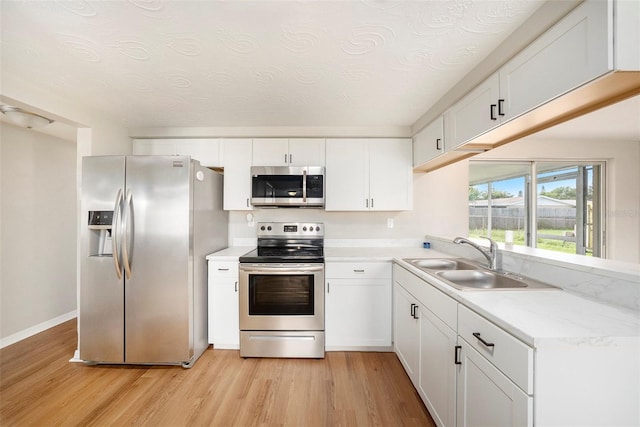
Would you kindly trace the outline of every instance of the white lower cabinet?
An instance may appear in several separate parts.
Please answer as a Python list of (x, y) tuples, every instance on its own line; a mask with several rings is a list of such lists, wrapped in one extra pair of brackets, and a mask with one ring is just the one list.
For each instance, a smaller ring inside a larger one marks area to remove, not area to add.
[(218, 349), (239, 349), (239, 299), (238, 295), (239, 265), (237, 261), (224, 261), (208, 260), (208, 304), (209, 309), (208, 324), (208, 333), (209, 343)]
[[(435, 422), (439, 426), (531, 426), (533, 417), (532, 366), (533, 350), (413, 274), (398, 265), (393, 266), (394, 294), (394, 347), (397, 355)], [(505, 372), (517, 379), (508, 377)]]
[(437, 424), (443, 426), (454, 426), (456, 413), (456, 365), (454, 360), (457, 340), (457, 335), (455, 331), (429, 310), (425, 308), (420, 310), (419, 314), (420, 330), (420, 361), (418, 391)]
[(457, 302), (431, 286), (401, 267), (394, 265), (393, 271), (394, 289), (394, 329), (395, 335), (394, 346), (398, 357), (434, 420), (438, 426), (455, 426), (456, 406), (456, 365), (454, 359), (457, 339), (456, 324)]
[(460, 370), (457, 380), (457, 426), (499, 426), (503, 427), (514, 426), (533, 426), (533, 397), (527, 395), (470, 345), (466, 341), (460, 340), (461, 348), (459, 356)]
[(416, 318), (415, 311), (417, 306), (415, 298), (411, 295), (401, 286), (394, 282), (394, 343), (395, 351), (400, 361), (412, 382), (416, 385), (419, 368), (419, 323)]
[(391, 262), (327, 262), (325, 268), (325, 345), (327, 350), (378, 349), (387, 350), (391, 347), (391, 266)]

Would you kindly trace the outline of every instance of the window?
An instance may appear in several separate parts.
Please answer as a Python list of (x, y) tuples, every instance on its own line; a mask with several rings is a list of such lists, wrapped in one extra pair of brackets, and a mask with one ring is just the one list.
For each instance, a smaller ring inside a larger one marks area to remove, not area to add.
[(470, 161), (469, 208), (469, 233), (471, 237), (487, 236), (504, 243), (508, 235), (510, 243), (562, 252), (600, 257), (604, 256), (603, 236), (604, 164), (600, 162), (572, 162), (534, 161), (528, 162)]

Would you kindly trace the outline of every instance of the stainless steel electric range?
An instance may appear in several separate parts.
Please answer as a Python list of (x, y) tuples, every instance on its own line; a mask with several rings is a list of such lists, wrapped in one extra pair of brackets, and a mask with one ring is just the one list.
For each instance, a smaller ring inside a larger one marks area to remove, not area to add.
[(275, 357), (324, 358), (324, 223), (258, 223), (258, 248), (240, 258), (239, 296), (240, 302), (240, 357)]

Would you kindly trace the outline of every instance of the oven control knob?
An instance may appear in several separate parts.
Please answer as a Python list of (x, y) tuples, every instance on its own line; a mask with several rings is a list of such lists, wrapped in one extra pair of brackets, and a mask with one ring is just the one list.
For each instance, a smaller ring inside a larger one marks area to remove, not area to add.
[(306, 232), (307, 230), (307, 226), (303, 226), (303, 231)]
[(260, 230), (261, 228), (261, 231), (263, 231), (265, 230), (265, 226), (263, 226), (265, 225), (261, 226)]
[(319, 232), (320, 231), (320, 227), (318, 226), (316, 226), (316, 231)]
[(272, 229), (271, 225), (270, 227), (269, 225), (267, 228), (268, 231), (271, 231)]

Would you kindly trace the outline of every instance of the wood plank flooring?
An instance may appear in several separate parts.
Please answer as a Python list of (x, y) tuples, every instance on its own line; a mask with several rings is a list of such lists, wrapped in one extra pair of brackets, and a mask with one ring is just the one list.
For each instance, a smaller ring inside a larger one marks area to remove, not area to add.
[(0, 426), (110, 426), (119, 425), (185, 426), (436, 426), (432, 420), (394, 353), (328, 352), (324, 360), (296, 359), (241, 359), (237, 351), (208, 349), (190, 370), (176, 367), (118, 366), (90, 366), (69, 362), (76, 347), (76, 319), (0, 350)]

